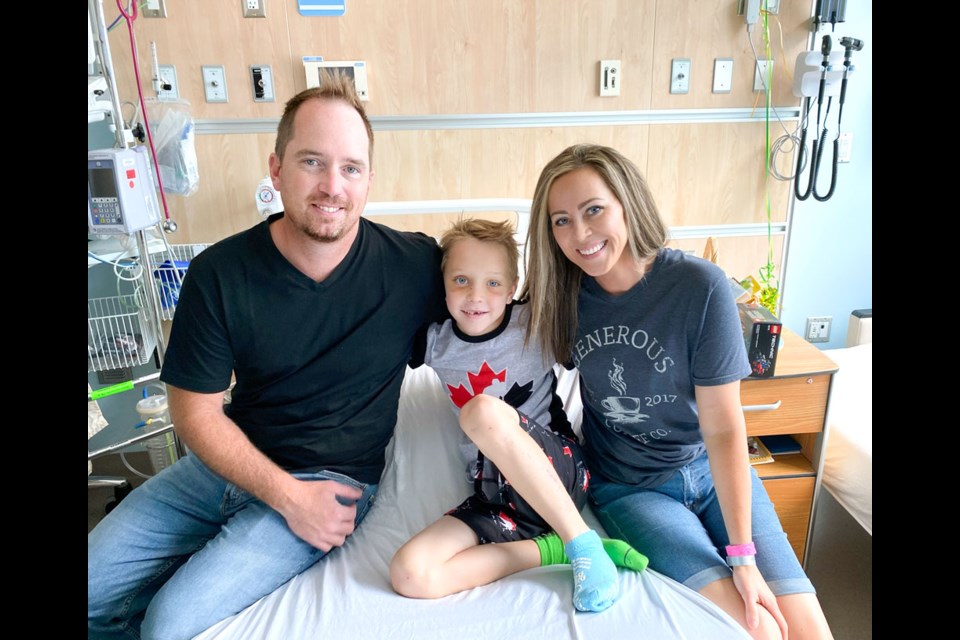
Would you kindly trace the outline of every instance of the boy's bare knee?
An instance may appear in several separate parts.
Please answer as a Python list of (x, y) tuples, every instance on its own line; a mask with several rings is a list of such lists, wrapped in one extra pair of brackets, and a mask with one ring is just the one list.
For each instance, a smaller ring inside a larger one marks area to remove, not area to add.
[(433, 594), (431, 587), (430, 569), (418, 561), (402, 549), (392, 558), (389, 569), (391, 583), (394, 591), (400, 595), (411, 598), (430, 599), (440, 597)]
[(494, 397), (480, 394), (468, 401), (461, 409), (459, 424), (464, 433), (474, 441), (479, 437), (488, 437), (503, 426), (504, 417), (502, 410), (503, 402)]

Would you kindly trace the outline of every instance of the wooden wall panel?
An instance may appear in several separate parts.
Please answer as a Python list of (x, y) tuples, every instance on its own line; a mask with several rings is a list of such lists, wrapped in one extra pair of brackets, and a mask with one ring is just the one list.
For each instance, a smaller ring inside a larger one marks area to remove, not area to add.
[(607, 126), (584, 127), (411, 131), (375, 131), (374, 182), (370, 199), (375, 201), (471, 198), (532, 198), (536, 180), (543, 165), (570, 144), (588, 141), (617, 147), (643, 167), (646, 156), (648, 126), (619, 127)]
[[(764, 107), (764, 94), (753, 92), (753, 52), (734, 0), (522, 0), (379, 2), (372, 0), (351, 0), (343, 18), (301, 17), (294, 2), (268, 2), (266, 19), (243, 19), (237, 0), (167, 0), (168, 19), (138, 18), (134, 24), (143, 92), (152, 96), (150, 42), (156, 41), (160, 64), (175, 64), (181, 91), (197, 120), (229, 121), (256, 118), (279, 119), (285, 100), (306, 86), (301, 56), (321, 55), (328, 60), (364, 60), (368, 64), (370, 99), (366, 106), (371, 116), (672, 110)], [(498, 197), (530, 198), (542, 165), (570, 143), (591, 141), (614, 146), (633, 158), (648, 178), (668, 225), (689, 225), (765, 222), (768, 197), (772, 220), (784, 221), (790, 200), (789, 183), (764, 178), (765, 135), (763, 123), (673, 124), (458, 130), (377, 131), (372, 201)], [(168, 196), (168, 207), (181, 228), (171, 239), (177, 243), (213, 242), (259, 221), (252, 197), (257, 184), (266, 174), (274, 134), (198, 134), (199, 191), (190, 197)], [(800, 103), (790, 92), (794, 60), (807, 46), (812, 0), (782, 0), (780, 15), (770, 19), (771, 47), (775, 59), (774, 104), (795, 107)], [(122, 101), (137, 99), (127, 28), (121, 21), (109, 36)], [(728, 255), (744, 262), (729, 269), (740, 278), (766, 262), (766, 238), (739, 239)], [(200, 68), (205, 64), (223, 64), (227, 76), (229, 103), (208, 105), (203, 98)], [(276, 87), (276, 103), (254, 103), (247, 76), (251, 64), (271, 64)], [(597, 94), (600, 59), (622, 60), (622, 96), (602, 99)], [(692, 59), (690, 94), (669, 95), (670, 59), (678, 56)], [(728, 94), (711, 93), (713, 62), (718, 57), (734, 58), (734, 89)], [(751, 36), (759, 54), (764, 55), (760, 24)], [(108, 23), (118, 14), (112, 3), (103, 3)], [(780, 125), (771, 125), (772, 140), (784, 133)], [(789, 174), (793, 157), (783, 159), (781, 170)]]
[(245, 135), (203, 135), (195, 138), (200, 177), (199, 189), (191, 196), (167, 196), (168, 204), (174, 203), (170, 214), (180, 227), (170, 238), (171, 242), (182, 244), (213, 242), (252, 226), (261, 220), (255, 202), (255, 190), (260, 181), (269, 174), (268, 158), (274, 147), (275, 134), (249, 134)]
[(649, 160), (647, 167), (647, 177), (663, 214), (671, 225), (728, 224), (766, 222), (766, 203), (769, 196), (772, 221), (785, 221), (792, 184), (768, 177), (764, 169), (765, 125), (761, 123), (728, 123), (723, 124), (659, 125), (650, 127)]
[[(270, 3), (266, 19), (243, 19), (236, 0), (168, 1), (168, 19), (139, 18), (134, 22), (144, 94), (152, 96), (150, 42), (156, 41), (160, 64), (175, 64), (183, 98), (193, 104), (197, 118), (244, 118), (279, 117), (285, 99), (306, 86), (302, 62), (304, 55), (319, 55), (328, 60), (366, 60), (371, 96), (369, 114), (492, 113), (710, 108), (764, 106), (763, 94), (753, 92), (753, 44), (761, 58), (765, 52), (760, 24), (749, 37), (734, 0), (566, 0), (561, 6), (552, 0), (463, 2), (419, 0), (415, 3), (354, 1), (342, 18), (301, 17), (294, 2)], [(770, 47), (774, 61), (774, 106), (798, 105), (790, 90), (796, 55), (808, 46), (810, 0), (783, 0), (780, 15), (770, 17)], [(127, 30), (122, 22), (111, 32), (110, 41), (122, 94), (136, 95)], [(224, 64), (230, 103), (207, 104), (203, 97), (200, 69), (203, 64)], [(253, 103), (249, 77), (250, 64), (271, 64), (275, 77), (277, 102)], [(624, 87), (620, 97), (598, 97), (599, 59), (621, 59)], [(713, 60), (718, 57), (734, 58), (734, 88), (727, 94), (712, 94)], [(689, 94), (669, 94), (671, 58), (691, 58), (691, 85)], [(115, 7), (105, 2), (108, 21), (116, 15)]]

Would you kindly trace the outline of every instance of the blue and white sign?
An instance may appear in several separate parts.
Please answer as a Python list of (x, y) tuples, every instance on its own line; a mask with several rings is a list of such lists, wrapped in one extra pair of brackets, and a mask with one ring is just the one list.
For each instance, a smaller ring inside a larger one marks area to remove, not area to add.
[(298, 0), (298, 7), (300, 15), (309, 16), (342, 16), (345, 12), (345, 4), (346, 0), (342, 2), (321, 2), (314, 0)]

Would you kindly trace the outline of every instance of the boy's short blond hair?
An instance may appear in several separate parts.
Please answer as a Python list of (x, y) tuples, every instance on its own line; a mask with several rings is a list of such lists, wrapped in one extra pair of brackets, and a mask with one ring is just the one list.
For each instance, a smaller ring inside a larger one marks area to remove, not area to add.
[(513, 227), (508, 221), (497, 222), (488, 220), (467, 218), (456, 221), (442, 236), (439, 243), (443, 253), (441, 265), (441, 269), (445, 271), (449, 249), (458, 241), (471, 238), (484, 242), (491, 242), (501, 245), (506, 250), (508, 275), (512, 284), (517, 280), (520, 254)]

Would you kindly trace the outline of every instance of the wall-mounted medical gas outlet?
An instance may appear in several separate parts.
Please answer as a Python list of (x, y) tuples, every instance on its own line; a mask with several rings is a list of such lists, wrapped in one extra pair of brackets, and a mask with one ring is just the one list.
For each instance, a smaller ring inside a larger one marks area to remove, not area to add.
[(619, 96), (621, 87), (621, 60), (601, 60), (599, 66), (600, 71), (599, 82), (599, 96), (604, 97)]
[(731, 91), (732, 83), (733, 58), (715, 58), (713, 82), (713, 93), (728, 93)]
[(329, 72), (341, 72), (353, 79), (357, 95), (361, 101), (369, 101), (367, 74), (367, 68), (364, 61), (324, 61), (321, 56), (303, 56), (306, 80), (306, 88), (320, 87), (320, 74), (323, 69)]
[(146, 0), (145, 4), (142, 5), (139, 10), (145, 18), (166, 18), (167, 14), (165, 0)]
[(265, 18), (265, 0), (241, 0), (244, 18)]
[(806, 327), (805, 338), (808, 342), (817, 343), (829, 342), (830, 329), (832, 322), (832, 316), (826, 316), (824, 317), (808, 317), (806, 320)]
[(251, 65), (251, 77), (255, 102), (274, 102), (274, 92), (272, 72), (270, 65)]
[(158, 74), (160, 82), (160, 89), (157, 95), (157, 99), (161, 101), (171, 101), (179, 99), (179, 89), (174, 65), (158, 65)]
[(755, 74), (754, 91), (757, 92), (764, 91), (768, 80), (768, 66), (771, 74), (773, 71), (773, 60), (757, 60), (756, 65)]
[(690, 72), (691, 63), (690, 59), (680, 58), (676, 58), (672, 60), (670, 88), (670, 94), (686, 94), (689, 92)]
[(228, 101), (224, 67), (221, 65), (204, 65), (201, 66), (205, 98), (207, 103), (225, 103)]

